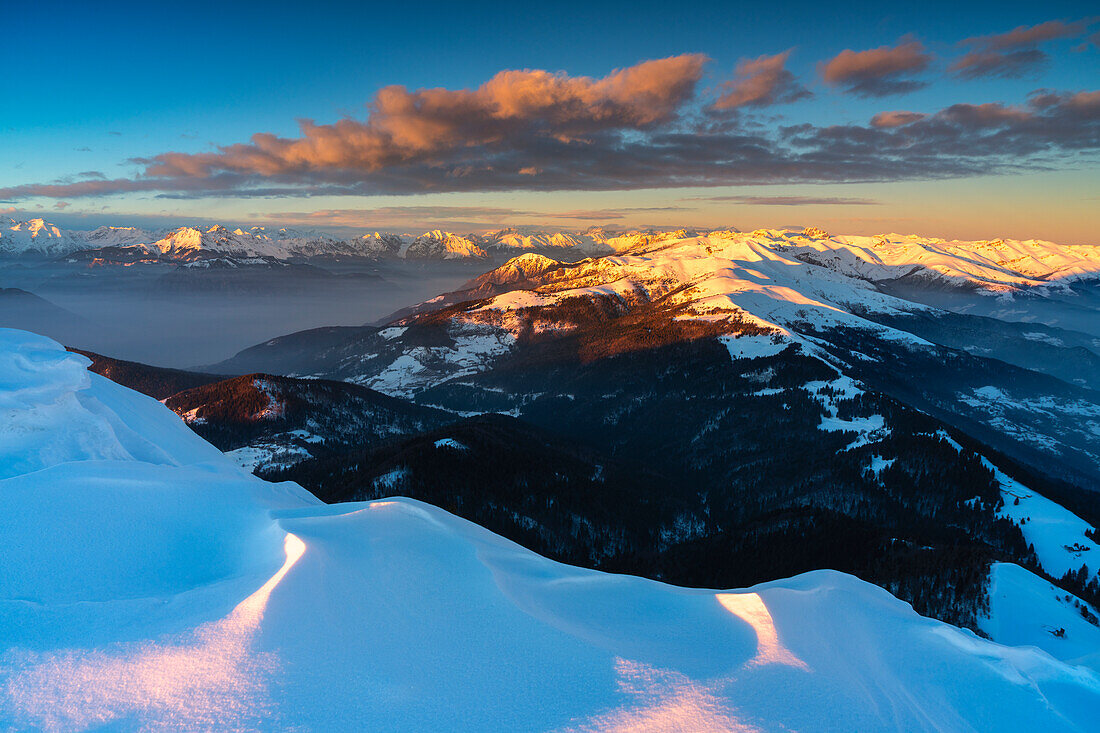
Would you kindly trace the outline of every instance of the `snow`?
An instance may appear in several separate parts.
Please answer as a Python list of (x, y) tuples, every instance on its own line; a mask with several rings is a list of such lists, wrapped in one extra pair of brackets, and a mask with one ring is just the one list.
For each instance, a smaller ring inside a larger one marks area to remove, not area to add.
[(289, 430), (287, 434), (310, 444), (320, 444), (326, 442), (323, 437), (303, 429)]
[(802, 261), (770, 238), (722, 232), (700, 237), (681, 232), (660, 236), (642, 236), (615, 254), (563, 265), (530, 280), (530, 289), (506, 292), (466, 314), (491, 319), (492, 315), (524, 308), (552, 305), (573, 297), (612, 296), (626, 302), (660, 302), (663, 306), (677, 309), (676, 318), (697, 318), (713, 321), (737, 318), (810, 348), (813, 333), (821, 329), (843, 327), (863, 330), (910, 347), (925, 347), (931, 344), (907, 332), (881, 325), (857, 314), (867, 312), (898, 314), (924, 310), (928, 307), (883, 294), (865, 280)]
[(761, 229), (747, 234), (726, 229), (703, 235), (689, 230), (608, 232), (596, 227), (585, 232), (500, 230), (466, 235), (436, 229), (419, 235), (374, 232), (339, 240), (322, 233), (282, 228), (181, 227), (157, 232), (128, 227), (101, 227), (92, 231), (67, 230), (38, 218), (20, 222), (8, 217), (0, 227), (0, 256), (31, 254), (56, 257), (103, 247), (133, 247), (145, 255), (185, 261), (220, 253), (237, 256), (286, 258), (325, 255), (419, 259), (483, 259), (491, 254), (541, 249), (565, 260), (613, 254), (630, 255), (680, 242), (703, 240), (759, 250), (859, 281), (883, 281), (908, 276), (1004, 295), (1024, 291), (1062, 290), (1072, 281), (1100, 278), (1100, 252), (1090, 245), (1062, 245), (1040, 240), (1003, 240), (955, 241), (911, 235), (883, 234), (872, 236), (836, 235), (793, 229)]
[[(1001, 495), (1004, 505), (997, 516), (1010, 519), (1019, 526), (1025, 540), (1034, 547), (1039, 562), (1045, 572), (1059, 578), (1070, 570), (1076, 571), (1088, 564), (1093, 574), (1100, 575), (1100, 546), (1084, 534), (1086, 530), (1093, 529), (1089, 523), (1059, 504), (1046, 498), (1009, 476), (984, 457), (978, 456), (982, 464), (992, 472), (1001, 489)], [(941, 429), (935, 434), (961, 453), (964, 448)]]
[(726, 346), (732, 359), (753, 359), (773, 356), (783, 351), (792, 343), (788, 340), (770, 336), (723, 336), (718, 339)]
[[(742, 590), (683, 589), (643, 579), (584, 570), (552, 562), (439, 509), (406, 498), (325, 506), (294, 484), (265, 483), (231, 464), (155, 400), (81, 376), (87, 362), (45, 339), (5, 329), (0, 332), (1, 465), (0, 496), (0, 729), (296, 730), (814, 730), (824, 725), (841, 730), (1089, 730), (1100, 707), (1100, 678), (1089, 668), (1070, 666), (1037, 649), (1000, 646), (918, 614), (888, 593), (842, 573), (819, 571)], [(56, 440), (67, 449), (46, 450)]]
[(131, 391), (86, 370), (89, 359), (65, 351), (50, 339), (11, 329), (0, 330), (0, 478), (32, 472), (60, 462), (90, 460), (137, 460), (156, 464), (179, 465), (214, 459), (219, 453), (205, 441), (181, 439), (193, 435), (177, 416), (161, 403)]
[[(983, 458), (984, 464), (992, 470), (1001, 487), (1004, 506), (999, 515), (1018, 523), (1025, 540), (1034, 546), (1037, 557), (1044, 570), (1055, 578), (1059, 578), (1069, 570), (1078, 571), (1083, 564), (1088, 566), (1092, 575), (1096, 575), (1100, 569), (1100, 547), (1083, 533), (1092, 527), (1087, 522), (1060, 505), (1042, 496), (1006, 475)], [(1018, 497), (1019, 504), (1014, 503)]]
[(784, 232), (769, 235), (778, 245), (805, 260), (853, 276), (876, 281), (916, 276), (952, 285), (977, 286), (980, 292), (1002, 293), (1024, 289), (1060, 288), (1075, 280), (1100, 276), (1100, 252), (1088, 245), (1070, 246), (1039, 240), (949, 241), (910, 235), (840, 236), (810, 241)]
[(279, 436), (274, 436), (270, 442), (265, 442), (225, 452), (225, 454), (234, 464), (252, 473), (259, 468), (269, 468), (277, 466), (285, 466), (302, 461), (311, 457), (310, 452), (305, 448), (279, 441)]
[(434, 442), (434, 447), (438, 449), (441, 448), (460, 451), (465, 451), (469, 448), (464, 444), (452, 438), (444, 438)]
[(1064, 420), (1065, 415), (1081, 416), (1083, 426), (1092, 433), (1100, 435), (1100, 405), (1085, 399), (1063, 399), (1048, 395), (1033, 397), (1020, 397), (1012, 395), (1002, 389), (987, 385), (974, 389), (969, 393), (961, 392), (956, 395), (960, 401), (986, 413), (988, 423), (999, 430), (1021, 441), (1056, 452), (1063, 448), (1058, 440), (1049, 434), (1037, 433), (1028, 421), (1018, 422), (1023, 415), (1030, 419), (1040, 415), (1055, 424)]
[(1021, 335), (1026, 340), (1041, 342), (1060, 347), (1065, 346), (1064, 342), (1060, 339), (1041, 332), (1026, 332)]
[(887, 430), (884, 417), (879, 414), (842, 420), (839, 416), (839, 407), (838, 402), (852, 399), (864, 393), (862, 387), (850, 377), (838, 374), (833, 380), (808, 382), (803, 388), (808, 392), (812, 398), (821, 403), (826, 412), (817, 428), (827, 432), (854, 432), (858, 434), (856, 439), (842, 450), (846, 451), (872, 443), (882, 438)]
[(402, 481), (409, 473), (406, 468), (402, 467), (392, 470), (375, 478), (373, 484), (376, 488), (380, 488), (391, 491), (399, 487)]
[(893, 465), (896, 460), (896, 458), (886, 459), (878, 455), (873, 455), (868, 470), (877, 477), (880, 475), (883, 470)]
[[(979, 628), (1000, 643), (1015, 646), (1034, 646), (1063, 661), (1090, 666), (1094, 670), (1100, 671), (1100, 628), (1086, 621), (1074, 604), (1083, 602), (1020, 566), (1009, 563), (992, 563), (990, 571), (990, 613), (979, 620)], [(1064, 630), (1062, 634), (1056, 634), (1059, 629)]]
[(433, 347), (417, 346), (397, 355), (380, 373), (351, 380), (389, 395), (405, 398), (447, 379), (465, 377), (487, 369), (495, 359), (507, 353), (515, 343), (515, 337), (506, 330), (489, 325), (473, 322), (457, 322), (449, 330), (454, 345)]
[(392, 327), (383, 329), (378, 332), (378, 335), (387, 340), (390, 340), (402, 336), (407, 329), (406, 327)]

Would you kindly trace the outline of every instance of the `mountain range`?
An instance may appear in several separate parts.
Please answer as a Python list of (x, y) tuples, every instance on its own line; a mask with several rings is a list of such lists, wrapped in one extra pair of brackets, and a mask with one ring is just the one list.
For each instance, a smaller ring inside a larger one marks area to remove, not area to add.
[(0, 258), (66, 258), (98, 264), (132, 264), (142, 262), (165, 262), (188, 263), (217, 258), (299, 260), (343, 258), (360, 259), (397, 259), (418, 260), (487, 259), (507, 252), (546, 251), (584, 256), (610, 253), (635, 241), (639, 234), (610, 232), (594, 227), (582, 233), (525, 231), (513, 228), (463, 235), (436, 229), (419, 234), (371, 232), (343, 239), (319, 232), (258, 226), (232, 229), (219, 225), (152, 230), (103, 226), (91, 231), (66, 230), (40, 219), (17, 221), (10, 218), (0, 226)]
[[(1081, 650), (1030, 621), (1000, 625), (1013, 604), (998, 601), (999, 567), (1007, 563), (1031, 573), (1028, 587), (1087, 621), (1100, 597), (1094, 556), (1100, 511), (1100, 333), (1095, 333), (1098, 286), (1091, 249), (1016, 242), (945, 243), (911, 238), (832, 237), (819, 230), (686, 233), (647, 234), (622, 252), (573, 262), (528, 251), (473, 279), (459, 289), (406, 308), (379, 326), (318, 328), (274, 338), (200, 371), (230, 378), (159, 395), (203, 436), (266, 479), (294, 481), (329, 502), (370, 500), (398, 494), (434, 503), (554, 559), (597, 569), (634, 574), (683, 585), (745, 585), (823, 568), (842, 570), (878, 584), (930, 616), (986, 633), (1032, 628), (1032, 640), (1064, 659)], [(373, 433), (348, 415), (373, 415), (385, 394), (419, 419)]]
[(221, 258), (269, 260), (301, 260), (339, 258), (428, 260), (506, 258), (528, 252), (568, 261), (627, 252), (636, 248), (692, 237), (728, 238), (761, 246), (847, 275), (874, 282), (892, 282), (900, 286), (929, 279), (948, 287), (960, 286), (999, 292), (1054, 285), (1066, 286), (1079, 279), (1095, 279), (1100, 271), (1100, 256), (1093, 245), (1066, 246), (1040, 240), (955, 241), (911, 235), (831, 236), (819, 228), (764, 230), (742, 233), (734, 229), (712, 231), (685, 229), (669, 231), (610, 230), (599, 226), (576, 232), (513, 228), (461, 234), (436, 229), (419, 234), (370, 232), (343, 239), (322, 232), (258, 226), (232, 229), (220, 225), (152, 230), (105, 226), (88, 231), (62, 229), (39, 218), (26, 221), (7, 220), (0, 224), (0, 258), (67, 258), (98, 263), (174, 262), (185, 263)]

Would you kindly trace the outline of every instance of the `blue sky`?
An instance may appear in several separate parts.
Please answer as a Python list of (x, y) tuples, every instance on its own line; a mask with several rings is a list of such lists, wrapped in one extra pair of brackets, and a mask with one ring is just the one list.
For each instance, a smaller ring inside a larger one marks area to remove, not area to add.
[[(78, 180), (83, 172), (108, 180), (148, 178), (149, 169), (131, 162), (170, 153), (208, 153), (263, 132), (294, 140), (302, 117), (326, 126), (345, 117), (367, 121), (367, 102), (387, 84), (419, 89), (475, 89), (504, 69), (535, 69), (600, 80), (616, 69), (685, 54), (706, 54), (691, 95), (661, 125), (683, 132), (734, 76), (738, 61), (787, 52), (784, 68), (808, 96), (786, 103), (752, 105), (732, 111), (722, 123), (778, 136), (787, 125), (864, 126), (878, 112), (904, 110), (933, 115), (955, 104), (1021, 106), (1039, 88), (1074, 94), (1100, 90), (1100, 50), (1087, 39), (1100, 29), (1084, 2), (877, 5), (868, 3), (630, 3), (478, 4), (475, 8), (456, 3), (277, 3), (27, 4), (16, 13), (0, 58), (18, 82), (0, 103), (0, 210), (92, 223), (181, 219), (256, 223), (285, 213), (316, 226), (397, 228), (454, 224), (553, 223), (559, 226), (674, 224), (761, 226), (828, 220), (854, 231), (896, 229), (949, 236), (1041, 236), (1078, 241), (1096, 229), (1100, 181), (1089, 118), (1039, 120), (1011, 133), (1014, 142), (1044, 126), (1075, 124), (1072, 145), (1061, 137), (1019, 147), (1024, 169), (970, 159), (952, 175), (936, 174), (937, 162), (918, 175), (892, 160), (893, 172), (817, 174), (761, 183), (756, 176), (709, 174), (705, 181), (686, 181), (680, 168), (656, 177), (651, 187), (639, 173), (623, 173), (624, 184), (594, 183), (565, 166), (553, 183), (472, 182), (437, 192), (391, 183), (321, 196), (316, 185), (347, 184), (354, 175), (329, 170), (279, 174), (279, 182), (303, 187), (312, 195), (226, 196), (224, 191), (180, 194), (177, 180), (163, 189), (84, 195), (33, 195), (28, 186)], [(870, 98), (823, 79), (823, 64), (842, 53), (915, 43), (929, 60), (923, 68), (899, 77), (927, 85), (905, 93)], [(973, 48), (957, 45), (965, 39), (1053, 22), (1077, 23), (1075, 32), (1013, 47), (1045, 57), (1008, 78), (999, 73), (964, 79), (947, 68)], [(600, 129), (615, 146), (626, 140), (656, 145), (656, 127)], [(241, 187), (265, 187), (265, 174), (252, 171)], [(518, 166), (531, 147), (524, 144), (507, 155)], [(1082, 98), (1065, 97), (1067, 109), (1080, 110)], [(575, 220), (559, 217), (570, 211), (592, 214)], [(956, 211), (962, 195), (970, 213)], [(483, 152), (499, 155), (492, 141)]]

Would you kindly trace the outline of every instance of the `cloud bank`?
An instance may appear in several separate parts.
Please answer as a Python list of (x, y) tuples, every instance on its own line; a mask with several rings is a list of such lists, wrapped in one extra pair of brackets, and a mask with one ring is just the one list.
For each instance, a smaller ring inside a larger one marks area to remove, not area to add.
[[(511, 191), (589, 191), (731, 185), (889, 181), (957, 177), (1040, 167), (1062, 157), (1100, 151), (1100, 91), (1038, 91), (1022, 104), (956, 104), (937, 111), (886, 110), (862, 124), (761, 124), (749, 114), (810, 95), (787, 68), (790, 51), (740, 61), (732, 79), (711, 89), (702, 88), (707, 57), (696, 53), (646, 61), (594, 78), (540, 70), (502, 71), (473, 90), (382, 88), (369, 103), (365, 120), (346, 118), (329, 125), (303, 119), (298, 137), (256, 134), (248, 141), (201, 153), (168, 152), (137, 161), (139, 173), (111, 180), (92, 170), (68, 180), (0, 188), (0, 202), (39, 197), (65, 200), (116, 194), (146, 194), (164, 198), (243, 197), (247, 198)], [(926, 70), (932, 59), (919, 41), (904, 38), (895, 45), (862, 51), (845, 50), (819, 67), (825, 83), (862, 96), (881, 97), (925, 84), (914, 76)], [(1012, 52), (1027, 44), (1079, 31), (1073, 24), (1045, 24), (967, 41), (993, 53)]]

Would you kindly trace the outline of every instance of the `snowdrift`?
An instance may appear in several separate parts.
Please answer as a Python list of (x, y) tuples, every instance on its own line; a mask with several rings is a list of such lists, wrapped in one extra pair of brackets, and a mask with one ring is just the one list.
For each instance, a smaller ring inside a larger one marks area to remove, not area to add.
[(1069, 666), (1032, 647), (1004, 647), (919, 615), (884, 591), (838, 572), (817, 572), (740, 591), (687, 589), (555, 564), (435, 507), (404, 499), (326, 507), (294, 484), (268, 484), (242, 471), (192, 433), (163, 405), (85, 372), (87, 360), (48, 340), (20, 331), (0, 331), (0, 728), (57, 730), (110, 729), (489, 730), (1090, 730), (1100, 710), (1100, 678), (1089, 668)]

